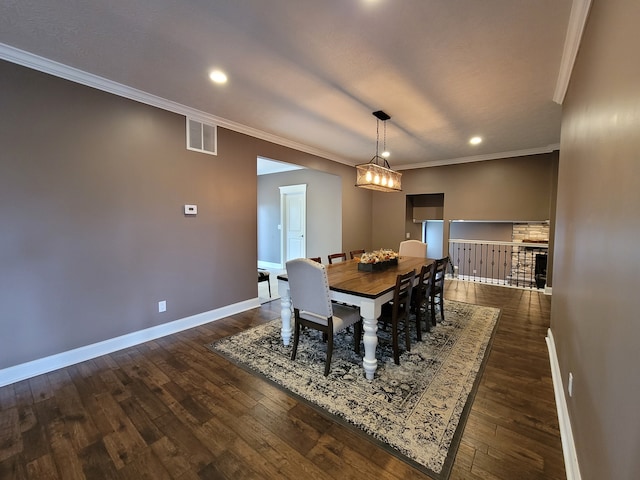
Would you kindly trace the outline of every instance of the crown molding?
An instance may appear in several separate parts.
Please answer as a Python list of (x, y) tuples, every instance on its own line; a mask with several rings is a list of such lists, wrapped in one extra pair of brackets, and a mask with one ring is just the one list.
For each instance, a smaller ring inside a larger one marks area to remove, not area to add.
[(553, 98), (554, 103), (562, 104), (568, 88), (573, 67), (575, 63), (582, 37), (583, 32), (586, 24), (592, 0), (573, 0), (561, 62), (560, 69)]
[(559, 150), (561, 144), (550, 144), (549, 146), (513, 151), (501, 152), (472, 156), (426, 162), (415, 164), (399, 165), (393, 168), (396, 170), (408, 170), (422, 168), (469, 163), (483, 161), (533, 155), (548, 153)]
[(349, 162), (343, 158), (313, 147), (290, 140), (195, 109), (110, 80), (16, 48), (6, 44), (0, 43), (0, 58), (7, 61), (80, 84), (171, 112), (185, 116), (204, 123), (214, 124), (227, 129), (276, 144), (334, 161), (345, 165), (354, 166), (353, 162)]

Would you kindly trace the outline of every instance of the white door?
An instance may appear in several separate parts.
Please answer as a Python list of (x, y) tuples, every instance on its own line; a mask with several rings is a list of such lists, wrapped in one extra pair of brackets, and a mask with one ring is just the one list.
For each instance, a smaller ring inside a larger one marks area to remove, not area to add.
[(306, 184), (280, 187), (281, 197), (281, 214), (282, 236), (282, 254), (283, 264), (290, 259), (306, 257)]

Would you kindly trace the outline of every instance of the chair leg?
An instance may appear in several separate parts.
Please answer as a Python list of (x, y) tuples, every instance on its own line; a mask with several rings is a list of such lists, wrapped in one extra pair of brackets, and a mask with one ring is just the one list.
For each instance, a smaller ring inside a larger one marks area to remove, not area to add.
[(430, 312), (431, 322), (432, 326), (436, 326), (437, 322), (436, 320), (435, 303), (435, 296), (432, 295), (430, 299)]
[(360, 344), (362, 339), (363, 323), (362, 318), (360, 321), (354, 324), (354, 341), (355, 345), (354, 346), (355, 351), (359, 356), (360, 352)]
[(424, 314), (425, 332), (428, 333), (431, 331), (431, 327), (430, 308), (430, 303), (428, 299), (424, 302)]
[(327, 344), (327, 350), (325, 367), (324, 376), (328, 376), (330, 369), (331, 362), (333, 350), (333, 333), (329, 333), (328, 335)]
[(271, 294), (270, 281), (270, 277), (268, 277), (267, 280), (269, 296), (270, 299), (272, 295)]
[(421, 316), (422, 318), (421, 311), (421, 307), (422, 306), (418, 305), (415, 312), (416, 326), (417, 339), (418, 341), (422, 341), (422, 335), (421, 320), (422, 322)]
[(409, 319), (407, 313), (407, 317), (405, 317), (404, 325), (405, 339), (406, 351), (410, 351), (411, 347), (410, 338), (410, 324)]
[(398, 326), (396, 321), (392, 321), (392, 348), (394, 357), (394, 361), (396, 365), (400, 365), (399, 357), (398, 330)]
[(443, 294), (441, 291), (439, 298), (439, 303), (441, 316), (441, 320), (443, 323), (445, 319), (444, 314), (444, 301)]
[(300, 322), (296, 321), (295, 320), (294, 335), (294, 341), (293, 345), (292, 350), (291, 360), (295, 360), (297, 352), (298, 342), (299, 342), (300, 328)]

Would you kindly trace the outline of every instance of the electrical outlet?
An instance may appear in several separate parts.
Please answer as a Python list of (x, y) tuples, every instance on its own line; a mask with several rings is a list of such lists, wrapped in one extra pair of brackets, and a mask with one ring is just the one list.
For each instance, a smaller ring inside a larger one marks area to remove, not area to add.
[(573, 375), (570, 371), (568, 379), (568, 383), (567, 388), (569, 396), (572, 397), (573, 389)]
[(166, 301), (162, 301), (158, 302), (158, 311), (159, 313), (166, 312)]
[(473, 269), (473, 274), (476, 274), (477, 272), (477, 270), (475, 269)]

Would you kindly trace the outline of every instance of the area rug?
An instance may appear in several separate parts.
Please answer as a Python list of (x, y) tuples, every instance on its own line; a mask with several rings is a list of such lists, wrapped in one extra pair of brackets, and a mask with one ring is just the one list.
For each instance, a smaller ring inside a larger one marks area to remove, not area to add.
[(402, 353), (399, 366), (394, 364), (388, 332), (379, 326), (377, 351), (378, 365), (374, 380), (365, 380), (361, 357), (354, 352), (352, 335), (347, 331), (336, 334), (330, 375), (323, 377), (326, 348), (319, 332), (305, 328), (301, 336), (296, 361), (290, 360), (291, 346), (283, 346), (280, 334), (281, 320), (276, 320), (212, 343), (208, 347), (249, 371), (262, 376), (297, 397), (305, 400), (340, 423), (354, 427), (378, 445), (436, 479), (448, 479), (464, 426), (500, 314), (499, 309), (445, 300), (445, 322), (438, 323), (420, 342), (413, 341), (411, 351)]

